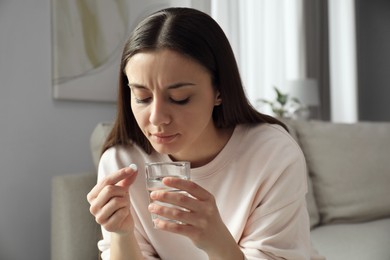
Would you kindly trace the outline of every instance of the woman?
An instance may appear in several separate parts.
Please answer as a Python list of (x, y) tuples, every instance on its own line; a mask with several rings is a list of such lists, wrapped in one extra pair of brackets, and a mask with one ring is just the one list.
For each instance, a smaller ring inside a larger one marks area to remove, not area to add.
[[(102, 227), (103, 238), (98, 245), (104, 259), (176, 259), (181, 260), (222, 259), (226, 260), (259, 259), (310, 259), (311, 248), (310, 243), (309, 220), (305, 202), (305, 194), (307, 190), (305, 161), (301, 150), (289, 135), (282, 123), (253, 109), (246, 99), (234, 55), (227, 39), (220, 27), (211, 17), (199, 11), (186, 8), (169, 8), (152, 14), (139, 24), (126, 44), (123, 52), (119, 81), (118, 113), (113, 129), (105, 143), (98, 173), (98, 182), (88, 195), (91, 212)], [(189, 196), (183, 194), (157, 191), (147, 195), (144, 175), (144, 163), (155, 161), (191, 161), (191, 181), (165, 177), (164, 184), (188, 192)], [(186, 210), (175, 209), (148, 202), (153, 200), (180, 206)], [(151, 220), (150, 212), (178, 222)]]

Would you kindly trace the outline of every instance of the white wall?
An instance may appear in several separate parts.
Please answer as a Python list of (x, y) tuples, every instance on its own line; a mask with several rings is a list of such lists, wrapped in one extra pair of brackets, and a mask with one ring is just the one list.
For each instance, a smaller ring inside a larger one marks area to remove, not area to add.
[(89, 149), (89, 136), (97, 122), (113, 120), (116, 105), (105, 103), (93, 103), (52, 100), (51, 74), (50, 0), (0, 0), (0, 259), (9, 260), (31, 259), (35, 260), (50, 259), (50, 214), (51, 180), (54, 175), (73, 174), (94, 170)]

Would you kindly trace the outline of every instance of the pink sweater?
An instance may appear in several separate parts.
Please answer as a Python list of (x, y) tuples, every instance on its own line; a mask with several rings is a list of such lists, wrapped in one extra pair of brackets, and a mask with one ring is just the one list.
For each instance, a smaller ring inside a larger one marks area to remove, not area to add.
[[(299, 147), (286, 131), (279, 126), (263, 124), (255, 126), (241, 125), (237, 126), (230, 140), (216, 158), (205, 166), (191, 169), (191, 179), (214, 195), (223, 221), (248, 259), (322, 259), (311, 249), (309, 223), (309, 219), (306, 207), (305, 196), (307, 189), (305, 159)], [(155, 153), (147, 155), (137, 145), (123, 147), (121, 146), (111, 148), (104, 153), (101, 159), (98, 172), (99, 179), (117, 170), (133, 163), (137, 164), (139, 171), (136, 182), (130, 188), (133, 216), (136, 223), (136, 235), (142, 251), (146, 259), (181, 260), (197, 260), (208, 259), (206, 254), (194, 246), (190, 240), (186, 237), (154, 229), (147, 207), (149, 203), (144, 174), (144, 163), (152, 161), (170, 161), (169, 156)], [(103, 240), (99, 241), (98, 247), (102, 251), (102, 259), (109, 259), (110, 234), (103, 229)]]

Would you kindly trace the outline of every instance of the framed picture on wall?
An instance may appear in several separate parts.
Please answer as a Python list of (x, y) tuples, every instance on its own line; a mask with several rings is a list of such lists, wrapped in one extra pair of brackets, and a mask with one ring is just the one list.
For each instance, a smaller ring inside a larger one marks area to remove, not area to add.
[(128, 2), (126, 0), (122, 1), (112, 1), (98, 0), (94, 1), (76, 0), (52, 0), (52, 69), (53, 97), (57, 99), (103, 101), (115, 101), (116, 97), (117, 81), (119, 62), (121, 49), (129, 30)]

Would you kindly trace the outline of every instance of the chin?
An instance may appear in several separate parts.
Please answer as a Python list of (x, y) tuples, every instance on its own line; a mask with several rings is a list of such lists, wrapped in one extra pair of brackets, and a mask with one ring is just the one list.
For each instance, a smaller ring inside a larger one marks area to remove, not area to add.
[(154, 144), (152, 142), (152, 145), (155, 151), (161, 154), (166, 154), (171, 155), (169, 154), (174, 154), (180, 151), (181, 150), (172, 145), (168, 145)]

